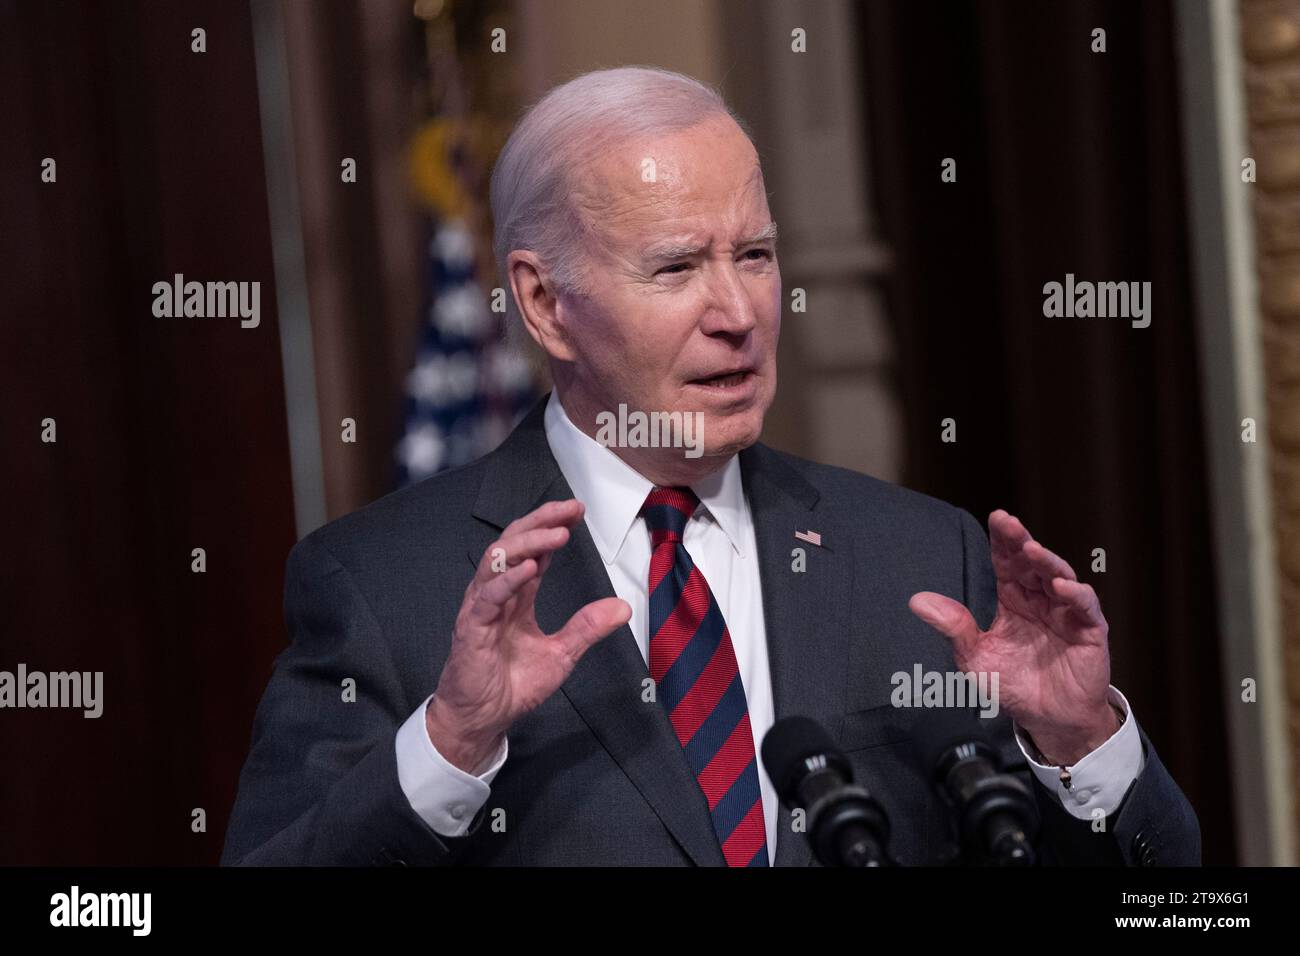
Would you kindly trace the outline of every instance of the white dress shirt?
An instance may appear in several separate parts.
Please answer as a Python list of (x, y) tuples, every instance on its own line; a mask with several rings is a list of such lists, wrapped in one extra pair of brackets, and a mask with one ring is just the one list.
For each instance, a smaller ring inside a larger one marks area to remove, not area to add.
[[(682, 542), (713, 593), (728, 626), (747, 702), (756, 755), (775, 718), (762, 603), (760, 574), (751, 511), (744, 496), (738, 457), (734, 455), (723, 468), (691, 487), (703, 505), (686, 525)], [(650, 534), (639, 512), (653, 484), (571, 422), (553, 391), (544, 413), (545, 434), (553, 454), (575, 497), (585, 505), (584, 520), (604, 563), (615, 594), (629, 603), (633, 612), (628, 624), (644, 660), (648, 660), (648, 575), (651, 552)], [(425, 712), (431, 693), (397, 731), (396, 740), (398, 780), (414, 811), (437, 833), (461, 837), (490, 795), (490, 784), (509, 755), (506, 738), (490, 766), (476, 776), (451, 765), (437, 752), (426, 731)], [(1065, 809), (1076, 818), (1090, 819), (1097, 808), (1107, 815), (1114, 811), (1145, 762), (1134, 721), (1130, 718), (1106, 742), (1071, 766), (1071, 788), (1062, 785), (1059, 768), (1046, 766), (1017, 731), (1016, 738), (1037, 778), (1060, 798)], [(779, 800), (760, 759), (758, 769), (770, 864), (775, 861)], [(1127, 714), (1130, 706), (1113, 686), (1109, 698)]]

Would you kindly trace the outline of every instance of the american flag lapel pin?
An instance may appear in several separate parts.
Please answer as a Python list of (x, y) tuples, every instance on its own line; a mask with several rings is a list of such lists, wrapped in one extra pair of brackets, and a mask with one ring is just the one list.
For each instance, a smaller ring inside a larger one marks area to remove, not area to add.
[(819, 547), (821, 546), (821, 537), (820, 533), (811, 530), (805, 531), (797, 531), (793, 534), (797, 539), (805, 541)]

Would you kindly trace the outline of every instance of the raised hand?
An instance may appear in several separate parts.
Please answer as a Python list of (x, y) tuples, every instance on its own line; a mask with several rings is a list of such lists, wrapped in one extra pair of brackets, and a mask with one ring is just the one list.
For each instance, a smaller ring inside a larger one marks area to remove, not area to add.
[(587, 650), (630, 619), (632, 607), (619, 598), (605, 598), (581, 607), (557, 633), (542, 634), (535, 619), (535, 597), (553, 553), (569, 540), (570, 528), (584, 515), (581, 501), (551, 501), (511, 523), (497, 540), (488, 546), (468, 587), (454, 627), (451, 650), (426, 713), (426, 726), (437, 751), (450, 762), (468, 772), (476, 772), (499, 747), (501, 737), (518, 717), (534, 709), (558, 689)]
[(981, 632), (969, 610), (959, 602), (933, 592), (918, 592), (908, 602), (912, 612), (951, 639), (958, 668), (963, 671), (999, 673), (999, 703), (1053, 763), (1071, 764), (1101, 745), (1120, 724), (1107, 699), (1110, 674), (1107, 624), (1093, 587), (1080, 581), (1068, 563), (1033, 539), (1022, 523), (1004, 510), (994, 511), (988, 519), (992, 561), (997, 580), (998, 612), (988, 630)]

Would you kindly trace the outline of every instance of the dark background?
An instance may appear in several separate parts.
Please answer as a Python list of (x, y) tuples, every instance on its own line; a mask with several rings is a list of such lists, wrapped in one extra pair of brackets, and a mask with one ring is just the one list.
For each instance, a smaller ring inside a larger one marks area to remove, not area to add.
[[(3, 669), (104, 671), (104, 716), (91, 720), (72, 710), (5, 710), (0, 716), (0, 864), (215, 864), (249, 740), (253, 708), (269, 677), (271, 658), (287, 641), (280, 608), (284, 558), (296, 539), (249, 5), (209, 3), (197, 20), (193, 8), (161, 3), (19, 4), (0, 6), (0, 86), (4, 133), (0, 137), (6, 314), (0, 325), (3, 389), (5, 571), (0, 588)], [(178, 272), (199, 280), (224, 276), (261, 282), (261, 326), (242, 330), (237, 320), (153, 318), (151, 285)], [(40, 161), (48, 155), (57, 159), (58, 185), (39, 183)], [(209, 53), (190, 53), (190, 29), (206, 27)], [(58, 443), (41, 444), (39, 422), (56, 418)], [(207, 573), (191, 573), (191, 550), (206, 548)], [(207, 832), (190, 831), (195, 807), (207, 810)]]
[[(899, 345), (907, 440), (905, 484), (961, 505), (982, 520), (998, 506), (1011, 511), (1097, 589), (1111, 629), (1112, 681), (1124, 694), (1201, 819), (1205, 863), (1232, 863), (1235, 847), (1223, 701), (1231, 687), (1221, 673), (1197, 348), (1188, 245), (1173, 12), (1169, 3), (910, 3), (892, 0), (860, 5), (879, 208), (896, 258), (889, 308)], [(1069, 273), (1078, 279), (1151, 280), (1154, 321), (1141, 331), (1122, 319), (1044, 319), (1042, 286)], [(1107, 53), (1099, 56), (1080, 40), (1101, 24), (1107, 29)], [(958, 442), (938, 442), (939, 422), (947, 416), (958, 419)], [(940, 159), (957, 159), (957, 182), (940, 182)], [(1106, 550), (1107, 573), (1090, 574), (1094, 547)]]

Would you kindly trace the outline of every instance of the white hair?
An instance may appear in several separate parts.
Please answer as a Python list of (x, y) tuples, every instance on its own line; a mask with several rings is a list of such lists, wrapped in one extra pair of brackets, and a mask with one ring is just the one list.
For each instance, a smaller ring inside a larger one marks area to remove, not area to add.
[(664, 134), (695, 125), (716, 115), (729, 116), (749, 136), (745, 123), (733, 113), (716, 90), (686, 75), (653, 67), (631, 66), (587, 72), (551, 90), (525, 113), (512, 132), (497, 161), (491, 177), (490, 193), (494, 227), (494, 254), (498, 275), (506, 290), (508, 337), (515, 341), (522, 326), (506, 267), (508, 253), (521, 248), (534, 252), (545, 265), (557, 289), (578, 294), (586, 290), (586, 225), (574, 203), (574, 177), (588, 164), (628, 138)]

